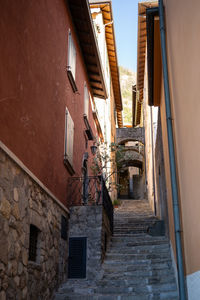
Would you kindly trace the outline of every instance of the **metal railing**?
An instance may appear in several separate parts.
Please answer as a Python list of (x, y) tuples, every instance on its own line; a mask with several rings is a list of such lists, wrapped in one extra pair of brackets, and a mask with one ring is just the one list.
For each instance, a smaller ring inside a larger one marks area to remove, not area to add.
[(73, 177), (69, 178), (67, 188), (67, 199), (70, 207), (71, 206), (77, 206), (86, 205), (90, 206), (95, 205), (103, 205), (106, 214), (109, 220), (110, 224), (110, 229), (113, 234), (113, 206), (106, 185), (102, 176), (86, 176), (84, 177)]

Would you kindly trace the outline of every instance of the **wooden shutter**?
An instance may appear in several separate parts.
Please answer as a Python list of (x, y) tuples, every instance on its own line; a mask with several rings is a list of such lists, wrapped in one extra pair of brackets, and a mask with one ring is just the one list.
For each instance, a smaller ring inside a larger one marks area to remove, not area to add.
[(75, 81), (75, 77), (76, 61), (76, 51), (74, 43), (72, 37), (71, 31), (69, 31), (68, 48), (68, 70), (70, 70), (74, 78)]
[(89, 104), (89, 94), (86, 83), (84, 85), (84, 113), (88, 118)]
[(67, 108), (66, 111), (66, 117), (65, 140), (65, 159), (67, 159), (71, 165), (72, 167), (73, 165), (73, 151), (74, 133), (74, 123), (68, 110)]
[(85, 237), (74, 237), (69, 239), (69, 252), (68, 271), (68, 278), (85, 278), (86, 276), (86, 256), (87, 238)]

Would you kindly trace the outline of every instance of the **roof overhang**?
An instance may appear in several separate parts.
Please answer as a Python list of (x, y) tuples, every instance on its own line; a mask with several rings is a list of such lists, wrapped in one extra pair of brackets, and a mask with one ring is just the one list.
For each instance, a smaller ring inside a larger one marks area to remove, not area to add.
[(121, 112), (123, 109), (120, 84), (120, 79), (118, 66), (117, 53), (115, 38), (113, 19), (112, 6), (112, 1), (110, 0), (103, 1), (99, 0), (89, 0), (90, 4), (90, 8), (100, 8), (102, 12), (105, 29), (106, 40), (108, 53), (109, 62), (111, 75), (111, 79), (113, 88), (115, 102), (116, 110), (118, 114), (116, 115), (120, 116), (120, 119), (118, 119), (118, 126), (121, 127), (123, 126), (122, 114)]
[(147, 34), (147, 53), (148, 75), (148, 104), (151, 106), (159, 106), (160, 102), (161, 84), (161, 80), (160, 80), (162, 75), (161, 64), (161, 52), (160, 37), (159, 18), (159, 14), (158, 7), (154, 8), (150, 8), (146, 9)]
[(140, 124), (142, 106), (144, 94), (143, 95), (144, 85), (145, 66), (146, 54), (147, 33), (146, 28), (146, 9), (149, 8), (153, 8), (158, 6), (158, 1), (144, 1), (146, 2), (142, 2), (138, 3), (138, 30), (137, 51), (137, 80), (136, 84), (137, 94), (135, 98), (135, 107), (133, 119), (134, 125), (136, 126)]
[(107, 94), (104, 75), (98, 46), (91, 16), (90, 9), (88, 2), (88, 0), (67, 0), (66, 2), (70, 10), (73, 22), (74, 23), (79, 42), (82, 53), (85, 63), (91, 88), (91, 93), (92, 91), (93, 96), (106, 99), (107, 98)]

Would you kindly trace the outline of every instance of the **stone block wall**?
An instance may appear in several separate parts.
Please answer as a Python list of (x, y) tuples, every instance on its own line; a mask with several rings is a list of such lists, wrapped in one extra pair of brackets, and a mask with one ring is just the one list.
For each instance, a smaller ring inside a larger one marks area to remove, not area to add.
[[(61, 238), (61, 216), (68, 218), (68, 210), (61, 204), (40, 184), (35, 180), (34, 175), (28, 174), (26, 168), (22, 168), (10, 154), (0, 147), (0, 243), (0, 300), (27, 299), (35, 300), (44, 299), (51, 299), (53, 293), (58, 287), (61, 282), (67, 278), (67, 260), (68, 252), (67, 241)], [(29, 244), (30, 224), (35, 225), (38, 229), (37, 261), (29, 261)]]
[(101, 205), (97, 206), (81, 206), (71, 207), (70, 210), (69, 233), (69, 237), (87, 237), (87, 250), (86, 273), (86, 279), (91, 280), (95, 280), (96, 276), (100, 274), (100, 268), (105, 255), (106, 246), (105, 245), (105, 241), (106, 239), (108, 244), (111, 234), (109, 227), (109, 223), (108, 218), (102, 206)]

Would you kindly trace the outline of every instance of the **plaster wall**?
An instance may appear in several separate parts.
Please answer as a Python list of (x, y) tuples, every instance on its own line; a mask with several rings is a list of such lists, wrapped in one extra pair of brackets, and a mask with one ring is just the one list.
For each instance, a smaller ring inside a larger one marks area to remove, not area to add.
[(190, 274), (200, 270), (200, 238), (199, 240), (200, 230), (199, 213), (200, 209), (199, 194), (199, 172), (200, 166), (199, 149), (200, 145), (199, 116), (200, 111), (199, 92), (199, 88), (200, 68), (199, 64), (200, 43), (197, 37), (197, 30), (200, 26), (200, 22), (199, 13), (200, 5), (199, 1), (195, 0), (191, 3), (185, 0), (179, 0), (175, 1), (169, 0), (165, 1), (167, 44), (170, 86), (173, 112), (173, 120), (177, 158), (178, 173), (179, 177), (180, 198), (181, 212), (183, 227), (183, 237), (185, 256), (186, 274)]
[[(86, 71), (81, 52), (70, 15), (64, 0), (51, 0), (43, 2), (21, 0), (23, 1), (5, 1), (1, 4), (0, 42), (2, 46), (0, 52), (0, 129), (0, 139), (43, 183), (61, 201), (66, 204), (66, 185), (67, 179), (70, 175), (63, 163), (64, 153), (65, 118), (65, 108), (67, 107), (74, 122), (74, 149), (73, 166), (77, 177), (81, 172), (82, 158), (85, 151), (85, 141), (83, 133), (85, 126), (83, 121), (84, 105), (84, 81), (89, 86)], [(70, 28), (76, 49), (76, 83), (78, 90), (77, 94), (73, 92), (66, 71), (68, 56), (68, 34)], [(95, 135), (96, 133), (93, 120), (91, 107), (89, 107), (89, 121)]]
[[(102, 147), (112, 159), (114, 156), (110, 151), (110, 145), (115, 142), (116, 134), (116, 128), (114, 112), (115, 106), (115, 102), (112, 83), (111, 82), (111, 76), (109, 62), (107, 47), (105, 32), (105, 27), (102, 13), (100, 8), (90, 9), (93, 15), (93, 19), (97, 40), (101, 56), (102, 64), (105, 77), (106, 85), (108, 92), (108, 97), (106, 100), (100, 99), (95, 97), (95, 103), (97, 110), (102, 131), (103, 132), (104, 140)], [(112, 186), (110, 193), (111, 199), (113, 200), (117, 198), (117, 191), (115, 187), (116, 180), (116, 174), (113, 173), (114, 171), (113, 165), (109, 160), (107, 163), (107, 167), (106, 171), (107, 175), (112, 173), (114, 174), (109, 177), (108, 181)]]
[(147, 75), (147, 66), (145, 63), (144, 89), (144, 97), (143, 110), (144, 118), (145, 138), (145, 153), (146, 173), (146, 188), (147, 198), (153, 211), (154, 211), (154, 195), (153, 176), (153, 170), (152, 149), (152, 140), (151, 119), (151, 115), (150, 106), (148, 106), (148, 102)]

